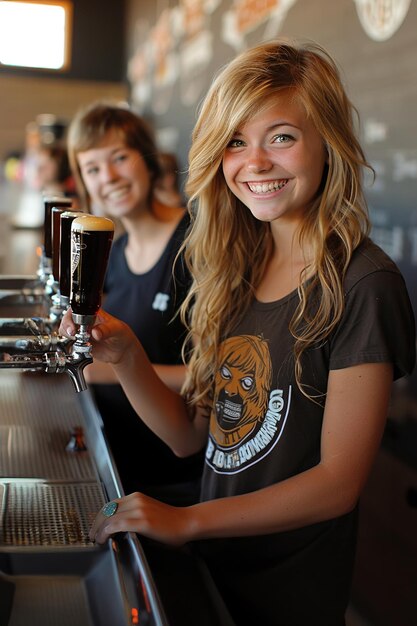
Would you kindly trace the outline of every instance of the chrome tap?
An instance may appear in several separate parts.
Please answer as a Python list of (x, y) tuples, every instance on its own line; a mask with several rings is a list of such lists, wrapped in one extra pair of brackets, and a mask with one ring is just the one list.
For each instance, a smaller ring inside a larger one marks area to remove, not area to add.
[(0, 337), (0, 369), (7, 369), (11, 368), (57, 374), (67, 372), (77, 392), (87, 389), (83, 371), (85, 367), (93, 361), (91, 353), (91, 345), (88, 340), (89, 336), (85, 331), (81, 331), (75, 336), (75, 340), (66, 337), (60, 336), (55, 332), (45, 333), (41, 327), (43, 320), (37, 325), (36, 320), (30, 318), (22, 321), (17, 327), (13, 325), (13, 320), (9, 321), (8, 325), (4, 323), (2, 329), (3, 333)]
[(77, 392), (85, 390), (87, 388), (83, 372), (84, 368), (93, 361), (91, 350), (91, 344), (89, 341), (90, 335), (87, 330), (87, 328), (80, 324), (79, 330), (75, 336), (75, 341), (72, 345), (72, 350), (67, 359), (67, 367), (66, 369), (74, 385)]
[[(84, 391), (87, 387), (83, 371), (85, 367), (93, 361), (89, 329), (94, 323), (96, 314), (101, 304), (101, 296), (106, 268), (114, 231), (114, 223), (107, 218), (84, 214), (74, 219), (71, 228), (71, 296), (62, 296), (59, 292), (53, 293), (45, 288), (49, 304), (49, 313), (48, 317), (0, 318), (0, 369), (12, 368), (50, 373), (68, 373), (77, 392)], [(58, 335), (57, 331), (62, 315), (69, 304), (72, 309), (77, 331), (74, 338), (69, 338)]]

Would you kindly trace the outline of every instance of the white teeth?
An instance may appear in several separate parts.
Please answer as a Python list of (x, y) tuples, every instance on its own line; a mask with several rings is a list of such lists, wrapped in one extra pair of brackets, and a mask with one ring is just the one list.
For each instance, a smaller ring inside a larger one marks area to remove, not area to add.
[(284, 187), (287, 183), (288, 179), (277, 181), (266, 183), (268, 182), (260, 183), (247, 183), (249, 188), (252, 192), (260, 194), (261, 193), (269, 193), (280, 189)]
[(123, 197), (128, 191), (128, 189), (126, 188), (121, 188), (123, 189), (115, 190), (113, 191), (108, 194), (108, 198), (111, 200), (117, 200)]

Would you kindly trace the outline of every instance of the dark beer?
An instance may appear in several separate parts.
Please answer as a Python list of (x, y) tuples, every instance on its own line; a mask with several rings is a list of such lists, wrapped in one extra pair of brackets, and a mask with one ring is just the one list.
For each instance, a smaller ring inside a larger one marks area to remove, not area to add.
[(60, 214), (60, 237), (59, 270), (59, 287), (60, 295), (69, 299), (70, 298), (71, 276), (71, 226), (74, 219), (83, 215), (78, 211), (65, 211)]
[(52, 259), (52, 217), (51, 212), (53, 207), (62, 207), (68, 211), (72, 205), (72, 200), (68, 198), (60, 196), (48, 196), (44, 198), (44, 254), (47, 259)]
[[(70, 304), (72, 311), (75, 316), (91, 317), (90, 323), (101, 306), (102, 293), (107, 264), (114, 233), (114, 225), (111, 219), (103, 217), (86, 214), (73, 220), (71, 228), (71, 285)], [(79, 322), (74, 318), (77, 324), (86, 322)]]

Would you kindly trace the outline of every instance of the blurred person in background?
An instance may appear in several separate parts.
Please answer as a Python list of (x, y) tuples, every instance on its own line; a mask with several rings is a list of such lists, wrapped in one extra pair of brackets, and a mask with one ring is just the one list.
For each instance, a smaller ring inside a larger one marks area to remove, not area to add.
[[(141, 341), (159, 377), (170, 387), (179, 390), (186, 374), (180, 354), (186, 331), (176, 312), (188, 292), (190, 279), (181, 258), (174, 264), (174, 260), (188, 228), (189, 220), (185, 207), (164, 205), (156, 196), (155, 188), (161, 174), (159, 157), (152, 133), (144, 120), (123, 106), (104, 102), (96, 102), (78, 112), (70, 125), (68, 133), (68, 149), (70, 162), (76, 181), (83, 210), (106, 215), (122, 225), (124, 232), (113, 242), (104, 288), (104, 309), (128, 323)], [(96, 361), (85, 370), (103, 420), (107, 436), (125, 491), (140, 490), (163, 500), (180, 504), (194, 502), (198, 495), (203, 461), (201, 453), (181, 460), (136, 416), (110, 365)]]
[(38, 115), (36, 120), (29, 123), (25, 129), (25, 149), (18, 162), (12, 162), (13, 168), (9, 166), (7, 172), (14, 171), (14, 179), (12, 183), (11, 222), (13, 226), (23, 228), (35, 228), (42, 227), (44, 223), (44, 208), (43, 199), (45, 195), (54, 195), (72, 197), (75, 206), (77, 202), (74, 179), (71, 172), (65, 141), (65, 126), (63, 122), (57, 123), (54, 115)]
[(156, 184), (155, 191), (157, 197), (164, 205), (175, 207), (185, 206), (186, 202), (180, 190), (179, 177), (179, 165), (178, 160), (175, 154), (163, 152), (159, 156), (159, 160), (162, 172)]
[(66, 147), (59, 144), (47, 144), (45, 145), (40, 145), (32, 157), (32, 181), (33, 187), (44, 195), (63, 195), (71, 197), (75, 195), (75, 184), (71, 171)]

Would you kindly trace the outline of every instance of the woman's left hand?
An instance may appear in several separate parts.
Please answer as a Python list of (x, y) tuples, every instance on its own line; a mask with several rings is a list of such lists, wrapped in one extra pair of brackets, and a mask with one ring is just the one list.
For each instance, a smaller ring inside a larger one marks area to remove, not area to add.
[[(122, 498), (111, 500), (112, 507), (116, 509), (110, 516), (106, 516), (103, 512), (107, 505), (98, 513), (89, 533), (89, 539), (103, 545), (110, 537), (119, 532), (134, 532), (173, 546), (179, 546), (190, 540), (191, 515), (190, 511), (191, 507), (176, 507), (160, 502), (141, 493), (136, 492)], [(113, 503), (117, 504), (115, 508)]]

